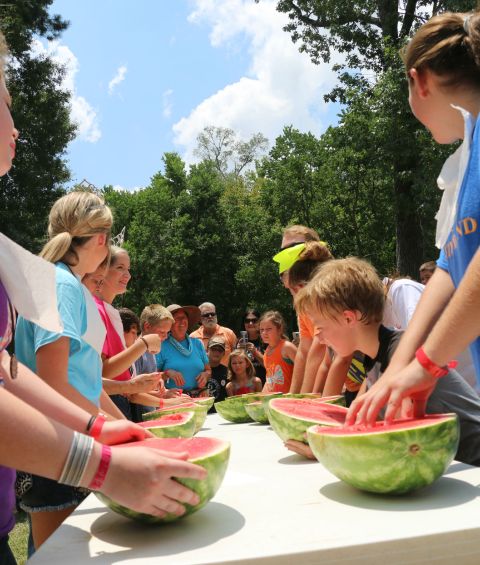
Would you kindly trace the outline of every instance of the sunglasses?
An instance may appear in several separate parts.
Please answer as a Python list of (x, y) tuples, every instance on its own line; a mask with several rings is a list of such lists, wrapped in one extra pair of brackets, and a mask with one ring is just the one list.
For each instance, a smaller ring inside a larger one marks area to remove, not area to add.
[(204, 318), (212, 318), (216, 317), (216, 313), (212, 312), (207, 312), (209, 313), (202, 314), (201, 317)]
[(248, 324), (253, 324), (257, 322), (258, 320), (258, 318), (247, 318), (246, 320), (245, 318), (245, 323)]

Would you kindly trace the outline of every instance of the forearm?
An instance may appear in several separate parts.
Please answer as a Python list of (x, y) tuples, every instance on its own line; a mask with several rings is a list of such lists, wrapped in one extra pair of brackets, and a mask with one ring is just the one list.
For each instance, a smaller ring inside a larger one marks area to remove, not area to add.
[(130, 402), (151, 407), (159, 408), (164, 405), (164, 401), (155, 396), (153, 396), (147, 393), (135, 393), (129, 397)]
[(348, 370), (352, 360), (352, 356), (344, 358), (336, 356), (333, 361), (328, 374), (323, 392), (323, 396), (332, 396), (341, 394), (348, 372)]
[(113, 379), (128, 369), (146, 350), (145, 343), (141, 340), (137, 340), (134, 344), (127, 348), (123, 351), (112, 357), (103, 359), (103, 365), (102, 376), (106, 379)]
[(418, 348), (424, 342), (447, 305), (455, 290), (450, 275), (438, 267), (429, 283), (425, 289), (414, 314), (393, 356), (389, 366), (394, 369), (404, 367), (414, 358), (415, 352)]
[(301, 388), (301, 393), (308, 393), (312, 392), (315, 385), (316, 376), (320, 365), (322, 363), (326, 348), (324, 344), (322, 344), (318, 338), (314, 338), (311, 346), (309, 350), (305, 365), (304, 377)]
[(294, 368), (292, 376), (292, 381), (290, 389), (290, 393), (299, 393), (302, 387), (302, 385), (308, 352), (312, 343), (311, 339), (302, 337), (300, 343), (295, 359)]
[(458, 288), (430, 334), (425, 340), (424, 348), (428, 356), (435, 361), (438, 365), (443, 366), (453, 359), (480, 335), (480, 250), (478, 250), (471, 262)]

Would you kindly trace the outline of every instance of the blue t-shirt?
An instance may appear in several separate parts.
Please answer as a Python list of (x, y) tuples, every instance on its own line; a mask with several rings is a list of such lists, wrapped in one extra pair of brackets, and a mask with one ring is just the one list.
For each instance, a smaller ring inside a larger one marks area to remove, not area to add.
[(57, 303), (58, 310), (63, 323), (63, 333), (50, 332), (19, 316), (15, 336), (15, 351), (18, 359), (36, 373), (36, 352), (43, 346), (54, 342), (61, 337), (66, 337), (70, 338), (68, 369), (68, 383), (90, 401), (98, 406), (102, 387), (102, 363), (101, 358), (97, 351), (88, 343), (83, 338), (87, 331), (87, 307), (82, 284), (71, 272), (65, 264), (56, 263), (56, 281)]
[[(205, 368), (208, 363), (208, 359), (201, 339), (187, 337), (184, 341), (178, 342), (170, 335), (168, 339), (162, 343), (161, 351), (156, 356), (158, 371), (164, 371), (171, 369), (181, 372), (185, 382), (182, 388), (185, 390), (190, 390), (198, 388), (196, 378)], [(175, 382), (169, 378), (165, 383), (166, 388), (176, 388)], [(189, 351), (189, 355), (182, 354), (174, 344), (178, 343), (187, 351)]]
[[(458, 287), (470, 262), (480, 246), (480, 127), (475, 127), (470, 153), (469, 160), (458, 196), (456, 217), (453, 227), (437, 261), (438, 266), (448, 272), (456, 288)], [(477, 338), (470, 346), (478, 385), (480, 385), (480, 338)]]

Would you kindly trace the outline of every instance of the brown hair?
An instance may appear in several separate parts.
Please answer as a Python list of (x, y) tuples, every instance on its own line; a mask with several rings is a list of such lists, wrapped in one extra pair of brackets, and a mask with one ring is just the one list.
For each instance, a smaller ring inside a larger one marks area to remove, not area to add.
[(137, 326), (137, 330), (140, 331), (140, 322), (138, 317), (131, 309), (125, 308), (119, 308), (118, 311), (121, 319), (124, 332), (130, 331), (133, 326)]
[(467, 83), (473, 86), (480, 87), (480, 22), (479, 13), (477, 11), (470, 13), (457, 13), (447, 12), (433, 17), (419, 29), (403, 51), (402, 56), (408, 73), (413, 68), (421, 71), (427, 68), (442, 78), (442, 85), (446, 87), (452, 87)]
[(284, 319), (281, 313), (278, 311), (271, 310), (264, 313), (261, 317), (259, 321), (261, 323), (267, 321), (271, 321), (273, 325), (279, 329), (281, 334), (284, 339), (288, 339), (285, 334), (286, 326)]
[(251, 360), (250, 359), (243, 349), (236, 349), (231, 352), (229, 358), (228, 362), (228, 366), (227, 381), (234, 381), (235, 375), (232, 370), (231, 362), (232, 358), (237, 357), (241, 357), (245, 358), (247, 362), (246, 365), (246, 372), (249, 380), (250, 379), (256, 376), (255, 370)]
[(40, 256), (53, 263), (60, 261), (72, 266), (77, 264), (79, 259), (76, 250), (83, 245), (94, 235), (102, 233), (107, 234), (107, 247), (108, 249), (110, 232), (113, 221), (111, 210), (100, 197), (93, 193), (84, 191), (72, 191), (59, 199), (54, 203), (50, 212), (48, 230), (49, 240), (42, 249)]
[(324, 242), (316, 241), (310, 241), (305, 243), (305, 248), (300, 254), (297, 260), (288, 271), (288, 281), (289, 285), (296, 285), (308, 282), (312, 276), (315, 270), (318, 266), (326, 261), (333, 259), (333, 256), (328, 247)]
[(353, 257), (328, 261), (320, 266), (308, 284), (296, 295), (294, 303), (298, 313), (307, 314), (313, 310), (326, 317), (332, 317), (346, 310), (357, 311), (361, 312), (361, 321), (366, 324), (381, 323), (382, 319), (385, 299), (383, 286), (374, 267), (366, 261)]
[(318, 234), (314, 229), (301, 225), (292, 225), (286, 227), (283, 231), (283, 237), (288, 236), (292, 237), (297, 236), (299, 237), (299, 242), (304, 241), (320, 241), (320, 238)]
[(419, 272), (427, 271), (432, 273), (436, 270), (437, 264), (435, 261), (430, 261), (423, 263), (419, 268)]

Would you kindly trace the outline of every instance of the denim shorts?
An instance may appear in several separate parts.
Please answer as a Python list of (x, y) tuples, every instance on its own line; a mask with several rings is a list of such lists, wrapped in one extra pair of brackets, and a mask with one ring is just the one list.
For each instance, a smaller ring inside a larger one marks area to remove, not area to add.
[(20, 501), (20, 507), (26, 512), (31, 513), (45, 511), (55, 511), (62, 510), (79, 505), (88, 495), (90, 491), (87, 489), (74, 487), (61, 484), (53, 480), (38, 476), (32, 474), (32, 485), (30, 489), (24, 493)]

